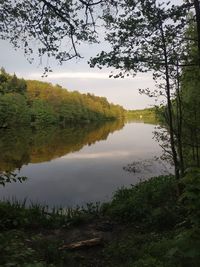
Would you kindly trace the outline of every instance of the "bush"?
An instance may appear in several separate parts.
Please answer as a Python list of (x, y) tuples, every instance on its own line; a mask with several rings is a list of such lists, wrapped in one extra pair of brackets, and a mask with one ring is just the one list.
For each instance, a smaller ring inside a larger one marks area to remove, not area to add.
[(177, 190), (177, 183), (174, 176), (161, 176), (159, 177), (155, 177), (131, 187), (132, 188), (127, 189), (123, 188), (118, 190), (115, 194), (111, 203), (104, 206), (103, 211), (108, 215), (118, 220), (125, 222), (144, 223), (149, 227), (150, 226), (160, 229), (172, 227), (178, 222), (180, 217), (178, 203)]

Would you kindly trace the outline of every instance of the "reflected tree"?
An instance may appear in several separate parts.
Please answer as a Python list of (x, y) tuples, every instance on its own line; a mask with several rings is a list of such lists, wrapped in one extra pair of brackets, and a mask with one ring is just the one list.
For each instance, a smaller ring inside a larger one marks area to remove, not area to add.
[(16, 182), (20, 182), (21, 183), (27, 180), (27, 177), (23, 176), (17, 176), (17, 174), (13, 172), (0, 172), (0, 185), (4, 186), (8, 183)]
[(0, 155), (0, 172), (8, 171), (9, 174), (16, 169), (20, 169), (24, 164), (28, 164), (29, 162), (36, 163), (48, 161), (70, 153), (78, 151), (86, 145), (90, 145), (101, 140), (106, 140), (109, 134), (119, 130), (123, 128), (124, 124), (124, 120), (118, 120), (111, 122), (105, 122), (72, 126), (72, 125), (62, 129), (63, 128), (50, 127), (39, 129), (34, 129), (28, 128), (20, 129), (16, 132), (15, 130), (5, 130), (0, 133), (0, 149), (2, 152)]

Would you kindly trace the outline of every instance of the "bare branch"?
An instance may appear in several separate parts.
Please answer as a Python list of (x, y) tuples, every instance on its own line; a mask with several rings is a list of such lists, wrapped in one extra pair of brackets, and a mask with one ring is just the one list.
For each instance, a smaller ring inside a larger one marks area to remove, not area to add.
[(79, 0), (82, 4), (88, 7), (100, 4), (101, 3), (105, 2), (106, 1), (102, 0), (92, 3), (90, 3), (91, 1), (90, 0), (87, 2), (83, 0)]

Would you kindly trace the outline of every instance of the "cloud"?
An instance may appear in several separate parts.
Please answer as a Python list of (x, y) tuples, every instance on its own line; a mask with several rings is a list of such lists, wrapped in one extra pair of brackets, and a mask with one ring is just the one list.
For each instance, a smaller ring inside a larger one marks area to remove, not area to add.
[[(105, 80), (110, 79), (109, 77), (110, 73), (91, 72), (57, 72), (53, 73), (49, 73), (47, 78), (50, 79), (70, 79), (68, 78), (75, 79), (90, 79), (101, 80)], [(32, 73), (28, 75), (28, 78), (33, 79), (40, 79), (41, 77), (41, 73)], [(135, 79), (149, 79), (149, 76), (143, 76), (139, 75), (134, 78)], [(131, 77), (126, 77), (126, 79), (134, 79)]]

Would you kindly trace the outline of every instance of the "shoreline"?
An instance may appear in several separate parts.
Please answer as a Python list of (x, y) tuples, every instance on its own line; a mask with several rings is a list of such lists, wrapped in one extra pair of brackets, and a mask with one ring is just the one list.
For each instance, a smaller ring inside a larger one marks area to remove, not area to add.
[[(78, 266), (135, 266), (140, 267), (147, 266), (177, 266), (177, 260), (180, 264), (185, 257), (176, 259), (175, 254), (168, 257), (166, 265), (166, 255), (170, 254), (171, 249), (177, 246), (177, 236), (188, 232), (188, 224), (190, 228), (196, 230), (189, 218), (187, 208), (180, 202), (181, 196), (177, 196), (177, 182), (173, 175), (154, 177), (147, 181), (144, 181), (130, 188), (123, 188), (118, 190), (114, 195), (112, 201), (100, 205), (94, 204), (88, 205), (87, 209), (68, 209), (63, 215), (61, 210), (54, 209), (50, 214), (45, 207), (34, 205), (30, 208), (26, 208), (22, 204), (18, 203), (0, 202), (0, 218), (1, 230), (0, 237), (1, 241), (0, 244), (3, 256), (0, 260), (1, 266)], [(183, 194), (189, 190), (186, 182), (183, 182)], [(192, 171), (192, 178), (198, 176), (199, 171)], [(191, 264), (194, 260), (186, 257), (186, 261)], [(191, 174), (187, 174), (186, 178), (191, 180)], [(156, 255), (153, 253), (156, 246)], [(188, 222), (183, 224), (184, 220)]]

